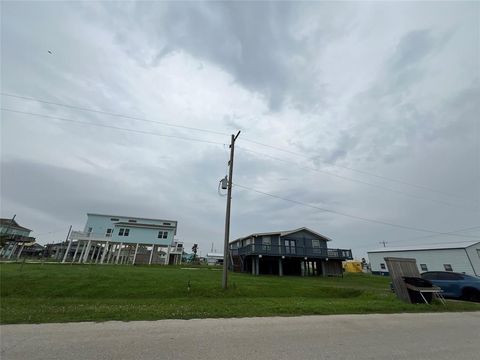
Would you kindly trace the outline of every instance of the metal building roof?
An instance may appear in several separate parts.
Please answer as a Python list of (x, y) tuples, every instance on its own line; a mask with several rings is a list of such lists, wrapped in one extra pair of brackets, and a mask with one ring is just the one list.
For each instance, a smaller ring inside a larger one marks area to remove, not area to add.
[(431, 244), (427, 244), (397, 247), (385, 247), (369, 251), (366, 253), (396, 252), (401, 251), (431, 250), (450, 249), (463, 249), (480, 243), (480, 241), (467, 241), (463, 242), (456, 242)]

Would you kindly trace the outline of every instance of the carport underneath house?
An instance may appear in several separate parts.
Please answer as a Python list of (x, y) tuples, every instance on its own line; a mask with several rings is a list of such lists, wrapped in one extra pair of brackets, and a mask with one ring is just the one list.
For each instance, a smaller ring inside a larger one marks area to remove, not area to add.
[(307, 228), (294, 229), (296, 230), (279, 232), (257, 233), (230, 242), (230, 268), (235, 271), (242, 272), (249, 272), (255, 275), (263, 274), (280, 275), (278, 276), (289, 275), (306, 276), (310, 275), (321, 276), (337, 276), (342, 274), (342, 261), (353, 259), (351, 250), (343, 249), (332, 249), (327, 247), (327, 243), (330, 239)]

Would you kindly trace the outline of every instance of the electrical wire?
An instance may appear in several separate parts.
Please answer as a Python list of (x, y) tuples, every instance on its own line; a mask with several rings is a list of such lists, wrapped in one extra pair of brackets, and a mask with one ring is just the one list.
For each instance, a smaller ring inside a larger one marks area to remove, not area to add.
[(134, 129), (126, 128), (103, 124), (69, 119), (65, 118), (42, 114), (0, 107), (0, 111), (5, 111), (15, 113), (40, 117), (58, 120), (61, 121), (78, 124), (87, 125), (105, 128), (118, 130), (141, 134), (151, 135), (156, 136), (169, 138), (173, 138), (181, 140), (197, 142), (212, 144), (217, 145), (224, 145), (224, 143), (219, 142), (215, 142), (201, 139), (193, 138), (189, 138), (180, 136), (163, 134), (152, 132)]
[[(133, 120), (154, 123), (160, 125), (178, 128), (215, 134), (218, 135), (227, 136), (230, 134), (214, 130), (192, 127), (153, 120), (117, 113), (93, 109), (85, 107), (72, 105), (35, 98), (2, 92), (0, 92), (0, 95), (13, 98), (30, 101), (35, 101), (41, 103), (52, 105), (83, 111), (118, 117)], [(405, 181), (388, 177), (349, 167), (328, 163), (328, 166), (340, 168), (385, 180), (433, 192), (477, 204), (477, 202), (470, 199), (466, 199), (453, 194), (435, 189), (422, 185), (415, 184)], [(314, 158), (279, 147), (270, 145), (243, 137), (240, 140), (247, 142), (272, 149), (304, 158), (310, 160)]]
[[(390, 241), (387, 243), (400, 243), (416, 241), (423, 239), (441, 236), (446, 235), (444, 234), (431, 234), (433, 235), (429, 235), (418, 237), (412, 238), (405, 240), (396, 240)], [(474, 227), (463, 228), (451, 231), (448, 232), (449, 235), (459, 235), (455, 233), (469, 231), (473, 231), (477, 229), (480, 229), (480, 226), (472, 226)], [(467, 240), (462, 240), (464, 241), (460, 241), (442, 242), (443, 243), (462, 243), (466, 241)], [(472, 238), (474, 239), (476, 238), (480, 240), (480, 235), (477, 236)], [(374, 243), (369, 243), (371, 244), (366, 244), (369, 245)], [(438, 244), (436, 243), (431, 243), (434, 244)]]
[[(409, 186), (424, 190), (426, 190), (465, 201), (471, 202), (477, 204), (477, 202), (473, 200), (464, 198), (454, 194), (439, 190), (435, 189), (422, 185), (415, 184), (402, 180), (392, 178), (353, 168), (345, 166), (335, 164), (327, 163), (328, 166), (344, 169), (366, 175), (378, 178), (384, 180), (393, 182)], [(247, 142), (261, 146), (276, 150), (296, 156), (304, 158), (308, 160), (314, 160), (314, 157), (308, 156), (282, 148), (266, 144), (246, 138), (247, 137), (242, 137), (241, 140)]]
[(219, 135), (226, 136), (230, 135), (227, 133), (221, 132), (213, 130), (193, 127), (175, 124), (154, 120), (116, 113), (88, 108), (84, 107), (71, 105), (63, 103), (55, 102), (29, 97), (17, 95), (1, 92), (0, 94), (3, 96), (25, 100), (38, 102), (40, 103), (58, 106), (72, 109), (84, 111), (117, 117), (138, 121), (141, 121), (171, 127), (184, 129), (203, 132)]
[(306, 207), (312, 208), (323, 212), (327, 212), (363, 221), (368, 222), (399, 228), (421, 232), (425, 232), (440, 235), (452, 235), (469, 238), (473, 238), (471, 236), (459, 234), (454, 234), (447, 232), (441, 232), (429, 229), (393, 223), (375, 219), (359, 216), (339, 211), (321, 207), (299, 201), (282, 197), (277, 195), (272, 194), (265, 192), (249, 187), (234, 183), (233, 185), (237, 187), (241, 188), (264, 195), (278, 199), (293, 203)]
[[(296, 200), (284, 198), (282, 197), (238, 184), (233, 184), (236, 186), (251, 191), (268, 196), (322, 211), (331, 213), (368, 222), (416, 231), (431, 233), (437, 235), (450, 235), (471, 238), (478, 238), (476, 237), (448, 232), (441, 232), (428, 229), (404, 225), (368, 218), (350, 214), (305, 203)], [(15, 113), (34, 116), (41, 117), (78, 124), (95, 126), (100, 127), (136, 133), (178, 139), (188, 141), (192, 141), (224, 146), (226, 144), (193, 138), (189, 138), (172, 135), (161, 134), (157, 133), (108, 125), (69, 119), (65, 118), (29, 112), (6, 108), (1, 107), (0, 110)], [(340, 175), (334, 174), (336, 176)]]
[(348, 181), (359, 183), (364, 185), (373, 187), (394, 193), (400, 194), (406, 196), (417, 199), (422, 200), (428, 201), (466, 210), (472, 211), (479, 211), (476, 209), (465, 208), (442, 200), (433, 199), (417, 195), (412, 194), (398, 190), (390, 188), (385, 186), (364, 181), (348, 177), (327, 171), (307, 166), (303, 166), (296, 162), (275, 157), (268, 154), (263, 153), (252, 150), (243, 147), (235, 146), (242, 151), (248, 152), (253, 154), (260, 155), (273, 160), (295, 165), (300, 168), (325, 174), (342, 179)]

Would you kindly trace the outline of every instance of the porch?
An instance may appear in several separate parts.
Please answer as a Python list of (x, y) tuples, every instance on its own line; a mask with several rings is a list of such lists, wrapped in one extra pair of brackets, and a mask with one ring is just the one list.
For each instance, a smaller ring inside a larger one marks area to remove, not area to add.
[(253, 256), (232, 257), (233, 270), (235, 271), (251, 273), (253, 275), (261, 275), (296, 276), (342, 276), (343, 273), (341, 260), (332, 260), (328, 259), (292, 257), (284, 256), (278, 257), (258, 255), (260, 256), (251, 255)]
[(309, 257), (329, 259), (352, 260), (353, 259), (351, 250), (343, 249), (335, 249), (316, 247), (295, 246), (279, 245), (250, 244), (240, 248), (232, 248), (230, 249), (232, 256), (247, 256), (251, 255), (274, 256), (303, 257)]

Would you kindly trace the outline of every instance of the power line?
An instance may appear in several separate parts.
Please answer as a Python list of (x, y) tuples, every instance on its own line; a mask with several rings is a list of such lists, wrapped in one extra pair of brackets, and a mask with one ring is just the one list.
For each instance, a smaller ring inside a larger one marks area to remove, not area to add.
[(242, 147), (237, 146), (238, 149), (255, 154), (259, 155), (278, 161), (286, 163), (293, 164), (297, 167), (326, 174), (332, 176), (348, 181), (356, 182), (365, 185), (377, 188), (399, 194), (421, 200), (429, 201), (466, 210), (472, 210), (444, 201), (425, 197), (412, 194), (380, 185), (348, 177), (327, 171), (307, 166), (302, 166), (296, 162), (279, 158), (263, 153), (255, 151)]
[(442, 235), (452, 235), (469, 238), (472, 238), (472, 236), (457, 234), (453, 234), (446, 232), (441, 232), (433, 230), (388, 222), (380, 220), (368, 218), (334, 210), (313, 205), (299, 201), (282, 197), (277, 195), (272, 194), (265, 192), (249, 187), (238, 184), (233, 184), (236, 186), (247, 190), (278, 199), (297, 204), (302, 206), (311, 208), (325, 212), (333, 213), (339, 215), (355, 219), (378, 224), (394, 227), (410, 230), (435, 234)]
[(17, 95), (6, 93), (1, 92), (0, 94), (3, 96), (25, 100), (63, 107), (78, 110), (84, 111), (117, 117), (138, 121), (141, 121), (171, 127), (184, 129), (216, 134), (216, 135), (229, 136), (229, 134), (213, 130), (193, 127), (175, 124), (154, 120), (116, 113), (88, 108), (84, 107), (71, 105), (63, 103), (55, 102), (29, 97)]
[(134, 133), (150, 135), (162, 137), (173, 138), (188, 141), (198, 142), (211, 144), (218, 145), (224, 145), (224, 143), (216, 142), (194, 138), (190, 138), (173, 135), (162, 134), (153, 132), (126, 128), (96, 123), (82, 121), (69, 119), (65, 118), (42, 114), (35, 113), (0, 107), (0, 110), (9, 112), (46, 118), (53, 119), (66, 122), (93, 126), (125, 131)]
[[(471, 238), (473, 237), (459, 234), (444, 232), (440, 232), (427, 229), (392, 223), (374, 219), (367, 218), (320, 207), (291, 199), (284, 198), (282, 197), (264, 192), (238, 184), (234, 185), (254, 192), (272, 197), (304, 206), (316, 209), (321, 211), (333, 213), (347, 217), (388, 226), (423, 232), (428, 232), (437, 235), (451, 235)], [(67, 122), (100, 127), (136, 133), (163, 137), (174, 138), (187, 141), (192, 141), (224, 146), (223, 143), (209, 141), (200, 139), (183, 137), (172, 135), (161, 134), (147, 131), (125, 128), (102, 124), (69, 119), (42, 114), (22, 111), (0, 107), (0, 110), (9, 112), (41, 117)]]
[[(374, 177), (384, 180), (394, 182), (405, 185), (433, 192), (444, 195), (449, 197), (453, 197), (465, 201), (473, 202), (477, 204), (477, 202), (470, 199), (466, 199), (457, 195), (443, 191), (435, 189), (422, 185), (415, 184), (405, 181), (388, 177), (357, 169), (345, 166), (335, 164), (327, 163), (328, 166), (330, 166), (348, 170), (351, 171)], [(243, 137), (241, 140), (247, 142), (276, 150), (296, 156), (304, 158), (308, 160), (313, 160), (313, 157), (311, 157), (279, 147), (266, 144)]]
[[(8, 93), (0, 92), (2, 96), (31, 101), (73, 109), (117, 117), (138, 121), (141, 121), (165, 126), (209, 133), (225, 136), (229, 136), (230, 134), (214, 130), (192, 127), (153, 120), (117, 113), (99, 110), (57, 102), (49, 101), (32, 97), (17, 95)], [(477, 204), (477, 202), (470, 199), (466, 199), (450, 193), (425, 186), (411, 183), (406, 181), (396, 179), (345, 166), (327, 163), (330, 166), (344, 169), (385, 180), (433, 192)], [(305, 158), (306, 159), (311, 160), (314, 158), (279, 147), (270, 145), (243, 137), (241, 140), (254, 144), (276, 150), (293, 155)], [(451, 204), (445, 202), (437, 201), (444, 204), (451, 205)], [(401, 193), (400, 191), (394, 190), (393, 191)], [(339, 177), (341, 175), (333, 175)], [(379, 187), (381, 185), (373, 185)]]
[[(451, 231), (447, 233), (443, 234), (435, 234), (418, 237), (412, 238), (405, 240), (397, 240), (389, 241), (389, 243), (391, 243), (410, 242), (428, 238), (436, 237), (446, 235), (446, 234), (454, 236), (459, 235), (455, 233), (462, 232), (471, 231), (473, 230), (480, 229), (480, 226), (474, 226), (472, 227), (464, 228)], [(447, 242), (450, 243), (454, 243), (465, 242), (465, 240), (463, 241)], [(472, 238), (476, 238), (480, 239), (480, 235), (475, 237)]]
[[(459, 233), (457, 232), (472, 231), (478, 229), (480, 229), (480, 226), (472, 226), (474, 227), (463, 228), (455, 230), (449, 231), (448, 233), (436, 234), (429, 235), (412, 238), (405, 240), (390, 240), (386, 243), (400, 243), (416, 241), (423, 239), (441, 236), (447, 235), (456, 236), (461, 235), (456, 233)], [(441, 242), (429, 243), (431, 244), (454, 243), (463, 243), (469, 240), (463, 240), (461, 241), (457, 241)], [(373, 243), (369, 243), (362, 245), (364, 246), (368, 246), (377, 244), (377, 242), (371, 242)], [(474, 240), (476, 239), (480, 240), (480, 235), (476, 236), (472, 236), (473, 241)], [(424, 245), (430, 245), (428, 244), (421, 244)]]

